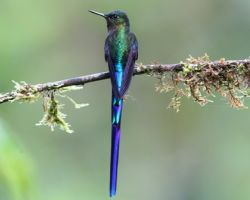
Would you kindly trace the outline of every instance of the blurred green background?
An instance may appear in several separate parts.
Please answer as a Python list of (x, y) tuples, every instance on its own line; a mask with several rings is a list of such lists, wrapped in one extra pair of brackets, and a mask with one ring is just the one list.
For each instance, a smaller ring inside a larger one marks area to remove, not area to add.
[[(156, 62), (165, 63), (175, 63), (185, 59), (188, 55), (199, 56), (207, 52), (213, 60), (218, 58), (235, 59), (247, 58), (250, 54), (249, 36), (250, 32), (250, 0), (188, 0), (121, 1), (73, 0), (0, 0), (0, 67), (1, 71), (0, 92), (10, 91), (14, 85), (10, 80), (20, 81), (24, 80), (29, 83), (40, 83), (108, 70), (104, 60), (103, 45), (107, 33), (105, 21), (87, 12), (88, 8), (103, 12), (108, 12), (115, 9), (125, 10), (129, 14), (132, 29), (136, 34), (139, 41), (139, 62), (148, 63)], [(222, 97), (214, 98), (215, 102), (202, 108), (191, 100), (184, 100), (179, 113), (166, 108), (172, 94), (159, 94), (154, 91), (156, 80), (146, 76), (135, 76), (129, 91), (130, 97), (124, 107), (120, 156), (117, 199), (142, 200), (225, 200), (250, 200), (250, 110), (232, 110)], [(108, 199), (110, 143), (110, 103), (111, 89), (109, 80), (86, 85), (83, 90), (68, 94), (79, 102), (90, 103), (88, 107), (76, 111), (68, 101), (63, 100), (68, 118), (75, 132), (70, 135), (58, 130), (52, 132), (46, 127), (36, 127), (35, 124), (43, 117), (42, 102), (31, 104), (7, 103), (0, 106), (1, 121), (0, 126), (0, 200), (51, 200)]]

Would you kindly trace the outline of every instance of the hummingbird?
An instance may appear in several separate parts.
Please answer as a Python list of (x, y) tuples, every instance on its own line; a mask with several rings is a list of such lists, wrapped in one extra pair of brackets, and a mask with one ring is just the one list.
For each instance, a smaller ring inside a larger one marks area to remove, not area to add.
[(107, 14), (105, 14), (91, 10), (88, 11), (92, 13), (100, 16), (104, 18), (107, 23), (108, 35), (105, 41), (104, 50), (105, 55), (105, 59), (108, 64), (110, 74), (112, 89), (111, 114), (111, 121), (112, 125), (111, 132), (111, 148), (110, 171), (110, 197), (114, 197), (116, 195), (117, 181), (118, 165), (119, 151), (119, 147), (121, 132), (121, 122), (123, 103), (124, 97), (130, 85), (134, 70), (135, 62), (138, 58), (138, 43), (136, 37), (134, 33), (130, 32), (130, 26), (129, 19), (126, 13), (122, 11), (118, 10), (113, 11)]

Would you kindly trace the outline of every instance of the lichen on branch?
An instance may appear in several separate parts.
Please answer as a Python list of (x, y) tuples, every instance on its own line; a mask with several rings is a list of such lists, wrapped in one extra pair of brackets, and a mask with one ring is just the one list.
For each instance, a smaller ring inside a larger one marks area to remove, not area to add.
[(216, 63), (212, 62), (207, 54), (205, 55), (201, 57), (195, 58), (191, 56), (181, 63), (182, 67), (183, 66), (181, 71), (174, 71), (174, 70), (169, 73), (163, 72), (157, 72), (153, 75), (159, 79), (159, 81), (156, 86), (156, 91), (163, 92), (169, 92), (173, 90), (174, 94), (169, 104), (169, 107), (174, 108), (178, 112), (180, 108), (181, 103), (180, 101), (182, 97), (194, 98), (193, 100), (203, 106), (210, 102), (214, 102), (210, 99), (215, 96), (214, 93), (219, 94), (227, 100), (231, 107), (238, 109), (247, 108), (244, 104), (244, 97), (249, 97), (250, 69), (249, 71), (250, 63), (244, 64), (240, 62), (233, 62), (228, 63), (223, 57), (218, 61)]
[(42, 98), (43, 100), (43, 107), (44, 113), (43, 117), (40, 121), (40, 122), (35, 125), (39, 126), (43, 126), (42, 125), (50, 127), (53, 132), (54, 128), (58, 126), (62, 130), (66, 132), (67, 133), (73, 133), (73, 130), (69, 127), (71, 127), (71, 125), (65, 121), (65, 119), (67, 115), (62, 112), (63, 106), (65, 105), (61, 104), (60, 104), (58, 100), (56, 100), (55, 96), (59, 96), (65, 98), (67, 98), (74, 105), (76, 109), (84, 107), (90, 105), (88, 104), (79, 104), (75, 102), (72, 98), (67, 95), (63, 94), (64, 93), (70, 91), (82, 89), (82, 87), (80, 86), (71, 86), (55, 89), (40, 91), (39, 90), (39, 85), (33, 85), (35, 86), (25, 83), (27, 82), (22, 81), (19, 83), (15, 81), (12, 81), (14, 84), (15, 91), (14, 89), (11, 93), (15, 98), (14, 98), (8, 101), (12, 102), (16, 102), (15, 101), (32, 103), (37, 101), (38, 99)]

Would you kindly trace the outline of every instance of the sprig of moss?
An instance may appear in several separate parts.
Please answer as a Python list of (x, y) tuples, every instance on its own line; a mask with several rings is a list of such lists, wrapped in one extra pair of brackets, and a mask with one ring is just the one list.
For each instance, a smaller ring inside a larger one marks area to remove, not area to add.
[(65, 105), (60, 104), (58, 100), (55, 99), (55, 95), (65, 98), (67, 98), (74, 106), (77, 109), (88, 106), (90, 104), (80, 104), (76, 103), (76, 101), (67, 95), (63, 94), (64, 93), (69, 91), (82, 89), (82, 87), (80, 86), (70, 86), (72, 87), (67, 87), (59, 89), (56, 91), (52, 91), (44, 95), (43, 108), (44, 106), (44, 114), (42, 120), (38, 123), (36, 125), (40, 126), (42, 125), (49, 126), (53, 132), (54, 128), (58, 126), (62, 130), (68, 133), (73, 133), (73, 130), (69, 127), (71, 127), (71, 125), (65, 121), (65, 119), (67, 115), (61, 112), (64, 106)]
[(53, 92), (50, 96), (51, 97), (44, 97), (44, 101), (43, 105), (44, 109), (44, 115), (41, 121), (35, 125), (40, 126), (42, 125), (49, 126), (53, 132), (55, 130), (53, 129), (57, 126), (58, 126), (64, 131), (68, 133), (73, 133), (73, 130), (70, 129), (70, 125), (66, 122), (65, 123), (66, 114), (62, 113), (61, 110), (63, 107), (63, 105), (61, 104), (56, 100), (55, 99)]

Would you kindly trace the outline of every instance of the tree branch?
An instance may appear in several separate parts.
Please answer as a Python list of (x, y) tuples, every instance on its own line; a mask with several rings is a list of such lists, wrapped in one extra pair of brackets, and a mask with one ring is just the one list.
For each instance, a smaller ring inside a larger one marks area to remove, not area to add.
[[(250, 72), (250, 59), (238, 60), (226, 60), (222, 59), (217, 61), (211, 61), (207, 60), (202, 57), (197, 59), (190, 57), (187, 62), (183, 62), (176, 64), (147, 64), (145, 65), (141, 64), (137, 64), (134, 71), (134, 75), (148, 74), (155, 73), (180, 72), (187, 68), (187, 67), (191, 69), (196, 69), (196, 71), (204, 71), (210, 68), (216, 71), (221, 71), (221, 69), (233, 69), (242, 66)], [(110, 76), (108, 71), (99, 73), (83, 76), (76, 77), (58, 81), (45, 83), (42, 84), (30, 85), (24, 82), (15, 86), (16, 90), (0, 95), (0, 104), (17, 100), (22, 99), (18, 97), (21, 93), (27, 96), (34, 95), (34, 93), (40, 93), (48, 91), (59, 90), (57, 89), (73, 86), (85, 85), (87, 83), (108, 79)]]
[[(181, 104), (180, 99), (185, 96), (191, 98), (202, 106), (213, 101), (210, 99), (214, 97), (213, 92), (215, 92), (225, 98), (233, 108), (247, 108), (244, 104), (244, 97), (250, 97), (249, 86), (250, 88), (250, 59), (240, 60), (226, 60), (223, 58), (217, 61), (211, 61), (206, 54), (204, 56), (196, 58), (190, 57), (183, 62), (176, 64), (150, 64), (146, 65), (140, 64), (136, 64), (134, 71), (134, 75), (148, 74), (158, 79), (158, 83), (156, 86), (156, 91), (163, 92), (168, 92), (172, 91), (174, 94), (169, 103), (169, 107), (178, 111)], [(32, 85), (25, 82), (20, 82), (20, 83), (13, 81), (15, 85), (15, 89), (12, 91), (4, 94), (0, 94), (0, 104), (6, 102), (20, 101), (33, 102), (40, 98), (43, 98), (43, 102), (44, 114), (42, 120), (36, 125), (47, 125), (54, 131), (54, 127), (58, 126), (67, 133), (72, 133), (70, 126), (65, 120), (66, 115), (61, 111), (63, 107), (55, 97), (56, 94), (67, 98), (74, 104), (76, 108), (87, 106), (89, 104), (77, 104), (73, 99), (66, 95), (62, 95), (62, 92), (74, 90), (88, 83), (107, 79), (111, 76), (108, 71), (99, 73), (83, 76), (52, 82), (41, 84)]]

